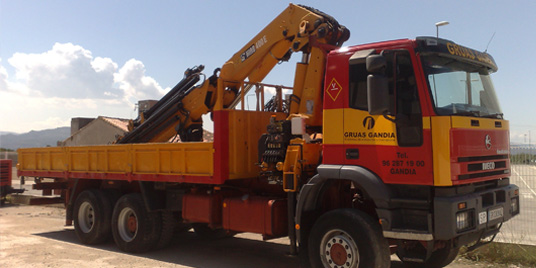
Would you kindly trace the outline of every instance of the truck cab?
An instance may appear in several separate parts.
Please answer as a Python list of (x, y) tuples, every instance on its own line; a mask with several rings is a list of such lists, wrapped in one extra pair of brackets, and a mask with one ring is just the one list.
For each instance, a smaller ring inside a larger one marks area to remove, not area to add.
[[(444, 257), (463, 245), (471, 243), (483, 244), (482, 239), (496, 234), (503, 222), (519, 213), (518, 187), (510, 184), (509, 143), (508, 121), (504, 120), (490, 76), (498, 68), (489, 54), (464, 47), (448, 40), (431, 37), (419, 37), (413, 40), (405, 39), (342, 48), (331, 52), (327, 58), (324, 92), (323, 159), (318, 169), (318, 176), (303, 187), (299, 204), (306, 219), (309, 211), (326, 211), (345, 203), (378, 216), (385, 237), (396, 241), (399, 256), (403, 261), (424, 263), (442, 247)], [(340, 192), (336, 199), (329, 195), (330, 190)], [(314, 200), (306, 196), (316, 196)]]

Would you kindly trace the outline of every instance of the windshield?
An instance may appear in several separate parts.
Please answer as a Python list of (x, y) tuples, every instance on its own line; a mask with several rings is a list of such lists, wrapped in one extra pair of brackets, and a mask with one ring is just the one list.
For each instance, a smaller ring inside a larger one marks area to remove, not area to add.
[(436, 113), (439, 115), (454, 115), (484, 117), (497, 118), (502, 118), (502, 113), (493, 86), (488, 69), (482, 66), (472, 64), (452, 58), (434, 54), (422, 56), (423, 66), (429, 87), (432, 94)]

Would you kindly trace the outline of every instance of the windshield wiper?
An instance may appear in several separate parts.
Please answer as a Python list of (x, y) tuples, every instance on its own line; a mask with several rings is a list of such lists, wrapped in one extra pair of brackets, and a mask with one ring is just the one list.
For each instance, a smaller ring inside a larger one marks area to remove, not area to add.
[(480, 112), (478, 111), (459, 111), (450, 115), (468, 116), (480, 117)]
[(491, 118), (504, 119), (503, 114), (504, 113), (493, 113), (495, 114), (491, 114), (482, 116), (482, 117), (487, 118)]

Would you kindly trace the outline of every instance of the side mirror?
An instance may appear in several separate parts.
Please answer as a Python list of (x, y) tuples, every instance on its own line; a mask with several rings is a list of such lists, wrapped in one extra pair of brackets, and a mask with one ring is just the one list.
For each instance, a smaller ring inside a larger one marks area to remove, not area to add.
[(368, 55), (366, 59), (366, 68), (369, 73), (376, 74), (384, 74), (387, 66), (387, 63), (385, 57), (381, 55)]
[(389, 98), (388, 79), (384, 75), (376, 74), (370, 74), (367, 78), (367, 92), (368, 112), (372, 115), (386, 115), (389, 111)]

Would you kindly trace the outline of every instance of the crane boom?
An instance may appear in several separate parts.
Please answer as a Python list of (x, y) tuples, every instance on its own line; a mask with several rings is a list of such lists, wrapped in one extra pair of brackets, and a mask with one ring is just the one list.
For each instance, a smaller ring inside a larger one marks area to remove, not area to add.
[(202, 141), (202, 115), (214, 110), (227, 108), (235, 101), (244, 82), (255, 83), (261, 82), (277, 63), (288, 60), (293, 52), (304, 52), (303, 59), (296, 68), (296, 74), (290, 108), (290, 113), (303, 113), (309, 117), (308, 125), (321, 126), (321, 93), (325, 56), (327, 51), (341, 46), (349, 37), (349, 31), (330, 16), (312, 8), (291, 4), (250, 41), (230, 58), (222, 67), (215, 70), (214, 74), (197, 86), (193, 85), (191, 81), (200, 81), (202, 67), (188, 69), (183, 80), (176, 85), (155, 107), (136, 120), (133, 125), (133, 130), (123, 137), (117, 143), (165, 142), (179, 134), (182, 141)]

